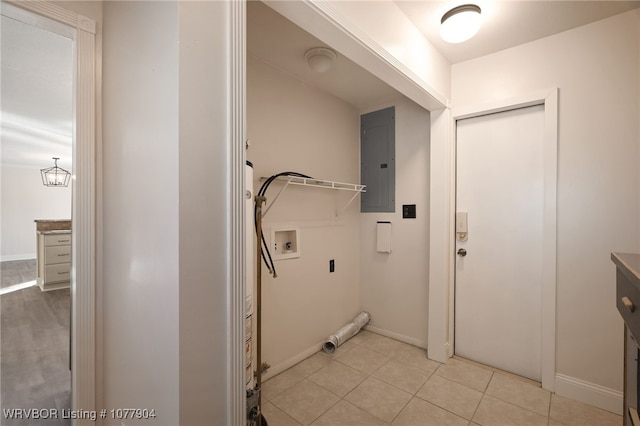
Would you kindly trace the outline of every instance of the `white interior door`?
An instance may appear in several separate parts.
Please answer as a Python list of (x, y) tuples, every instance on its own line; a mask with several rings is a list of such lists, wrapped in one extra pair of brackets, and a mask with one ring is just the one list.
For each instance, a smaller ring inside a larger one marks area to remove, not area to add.
[(467, 213), (467, 236), (456, 231), (455, 324), (455, 353), (460, 356), (539, 381), (541, 380), (543, 219), (544, 173), (543, 155), (544, 137), (544, 106), (539, 105), (457, 121), (456, 211)]

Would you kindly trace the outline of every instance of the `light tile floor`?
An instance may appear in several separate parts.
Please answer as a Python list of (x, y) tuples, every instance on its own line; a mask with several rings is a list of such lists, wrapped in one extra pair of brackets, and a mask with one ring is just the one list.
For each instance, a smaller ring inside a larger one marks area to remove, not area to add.
[(263, 383), (262, 409), (269, 426), (370, 426), (385, 425), (408, 426), (530, 426), (622, 426), (622, 417), (588, 405), (552, 394), (544, 390), (535, 382), (464, 360), (453, 358), (444, 365), (427, 359), (425, 350), (366, 331), (361, 331), (330, 355), (323, 352), (318, 352), (300, 363)]

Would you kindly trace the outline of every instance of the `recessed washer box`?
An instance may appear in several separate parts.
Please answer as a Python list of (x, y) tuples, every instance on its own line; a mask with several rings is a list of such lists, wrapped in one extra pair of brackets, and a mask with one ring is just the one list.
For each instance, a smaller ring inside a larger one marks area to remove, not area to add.
[(271, 228), (271, 243), (270, 247), (272, 258), (275, 260), (281, 260), (301, 257), (300, 256), (300, 244), (299, 240), (300, 232), (298, 227), (273, 225)]

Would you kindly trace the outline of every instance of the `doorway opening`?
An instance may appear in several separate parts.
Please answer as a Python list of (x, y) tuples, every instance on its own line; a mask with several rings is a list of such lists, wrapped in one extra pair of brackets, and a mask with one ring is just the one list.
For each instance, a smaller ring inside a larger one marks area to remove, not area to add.
[[(33, 27), (48, 31), (71, 41), (72, 78), (71, 85), (71, 156), (68, 160), (72, 175), (70, 202), (71, 229), (70, 280), (69, 292), (71, 297), (69, 315), (71, 341), (69, 346), (71, 374), (71, 389), (67, 396), (71, 410), (77, 407), (95, 411), (95, 389), (96, 319), (95, 304), (96, 282), (96, 162), (95, 158), (96, 144), (96, 115), (95, 38), (96, 26), (94, 21), (76, 13), (46, 2), (3, 1), (0, 5), (0, 14)], [(44, 344), (47, 336), (38, 340), (38, 344)], [(3, 74), (3, 102), (5, 93), (4, 78)], [(3, 32), (3, 54), (6, 46)], [(3, 142), (6, 135), (3, 130)], [(28, 356), (34, 356), (32, 350)], [(52, 190), (61, 188), (44, 188)]]
[(2, 46), (2, 118), (1, 122), (2, 196), (2, 258), (0, 276), (1, 370), (2, 374), (0, 398), (4, 409), (28, 407), (62, 412), (71, 408), (70, 336), (71, 300), (70, 292), (72, 183), (68, 181), (54, 187), (46, 186), (41, 178), (41, 169), (51, 167), (56, 156), (56, 165), (66, 170), (72, 170), (74, 29), (40, 16), (29, 22), (19, 10), (3, 7), (1, 16)]

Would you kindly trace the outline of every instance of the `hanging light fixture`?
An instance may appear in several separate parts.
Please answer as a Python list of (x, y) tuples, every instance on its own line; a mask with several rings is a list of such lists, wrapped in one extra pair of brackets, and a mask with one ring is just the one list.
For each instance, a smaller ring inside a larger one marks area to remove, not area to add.
[(440, 34), (444, 41), (451, 43), (461, 43), (473, 37), (479, 30), (482, 22), (481, 15), (481, 11), (480, 7), (474, 4), (464, 4), (450, 10), (443, 15), (441, 21)]
[(54, 167), (46, 168), (41, 170), (41, 174), (43, 185), (48, 186), (58, 187), (62, 186), (67, 187), (70, 179), (70, 172), (57, 166), (57, 161), (60, 159), (57, 157), (52, 157), (54, 160)]

